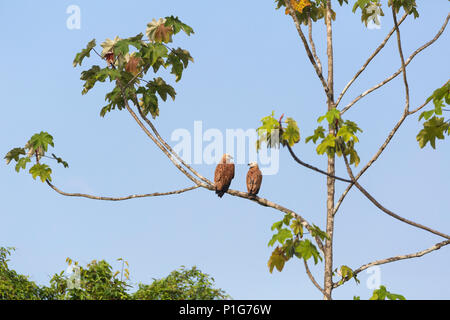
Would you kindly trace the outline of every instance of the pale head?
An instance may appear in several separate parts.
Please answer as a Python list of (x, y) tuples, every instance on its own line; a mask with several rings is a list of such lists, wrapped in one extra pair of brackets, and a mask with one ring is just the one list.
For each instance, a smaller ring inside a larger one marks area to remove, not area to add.
[(247, 165), (251, 168), (256, 167), (258, 167), (258, 166), (257, 162), (251, 162)]
[(226, 153), (225, 153), (222, 158), (221, 161), (223, 163), (233, 163), (233, 158), (230, 154)]

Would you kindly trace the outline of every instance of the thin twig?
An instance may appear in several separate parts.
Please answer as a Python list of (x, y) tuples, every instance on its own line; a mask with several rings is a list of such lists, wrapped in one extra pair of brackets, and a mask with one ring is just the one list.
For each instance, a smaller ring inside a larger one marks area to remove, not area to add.
[(401, 61), (401, 65), (405, 90), (405, 112), (409, 112), (409, 107), (410, 103), (409, 96), (409, 88), (407, 79), (405, 62), (402, 48), (400, 32), (394, 7), (392, 4), (392, 14), (397, 36), (397, 42), (399, 54)]
[(321, 286), (320, 288), (320, 286), (315, 279), (310, 270), (306, 260), (304, 259), (303, 259), (305, 267), (306, 272), (308, 276), (312, 282), (321, 293), (326, 296), (331, 300), (331, 299), (329, 296)]
[[(375, 261), (364, 265), (353, 271), (353, 274), (356, 275), (364, 270), (369, 268), (373, 266), (380, 265), (397, 261), (402, 260), (416, 258), (420, 257), (426, 254), (430, 253), (443, 247), (450, 244), (450, 240), (446, 240), (438, 243), (429, 248), (412, 254), (400, 255), (380, 260)], [(333, 287), (336, 288), (345, 283), (349, 279), (344, 279), (343, 283), (334, 283)]]
[(328, 98), (330, 98), (328, 85), (324, 78), (322, 73), (317, 64), (310, 49), (306, 38), (301, 28), (300, 23), (295, 13), (295, 12), (290, 3), (290, 1), (285, 1), (288, 11), (291, 16), (292, 17), (298, 33), (302, 41), (306, 51), (307, 55), (315, 70), (318, 77), (321, 82), (325, 92)]
[[(399, 120), (391, 131), (386, 139), (382, 145), (371, 159), (364, 167), (356, 176), (354, 180), (357, 181), (366, 171), (379, 157), (385, 149), (390, 142), (401, 125), (408, 115), (408, 114), (404, 112)], [(340, 206), (348, 193), (352, 187), (353, 187), (354, 183), (351, 183), (342, 194), (336, 205), (334, 209), (334, 214), (335, 216)]]
[[(378, 84), (367, 90), (361, 94), (341, 110), (341, 115), (349, 109), (357, 102), (365, 96), (370, 93), (381, 87), (399, 75), (403, 71), (401, 66), (395, 73)], [(427, 43), (420, 47), (415, 51), (411, 55), (405, 62), (405, 66), (409, 66), (408, 65), (418, 53), (419, 53), (435, 42), (443, 33), (447, 25), (450, 18), (450, 14), (448, 14), (442, 26), (438, 32), (433, 39), (427, 42)]]
[[(355, 75), (347, 84), (342, 91), (339, 97), (336, 102), (336, 108), (340, 102), (346, 92), (353, 83), (366, 68), (373, 59), (383, 48), (390, 38), (394, 32), (396, 28), (395, 29), (395, 25), (388, 34), (383, 41), (372, 54), (367, 60), (365, 63)], [(406, 12), (400, 20), (398, 24), (399, 25), (405, 20), (408, 15)]]
[(164, 192), (162, 193), (158, 192), (147, 194), (138, 194), (121, 197), (114, 197), (96, 196), (87, 194), (79, 193), (71, 193), (65, 192), (59, 189), (55, 186), (48, 180), (45, 182), (54, 190), (58, 193), (65, 196), (76, 197), (82, 197), (95, 200), (116, 201), (120, 201), (132, 199), (149, 197), (162, 196), (177, 194), (183, 193), (189, 191), (199, 188), (200, 186), (198, 185), (187, 188), (182, 189), (168, 192)]
[(415, 222), (402, 217), (389, 210), (383, 206), (372, 196), (356, 181), (352, 171), (345, 154), (343, 154), (344, 161), (349, 175), (353, 181), (355, 185), (372, 203), (382, 211), (394, 218), (405, 223), (432, 233), (450, 240), (450, 236)]
[(321, 62), (316, 52), (315, 44), (313, 40), (312, 33), (312, 20), (310, 16), (310, 13), (308, 13), (308, 29), (309, 41), (311, 48), (311, 50), (317, 64), (318, 68), (321, 74), (323, 71)]
[(301, 165), (305, 167), (320, 173), (327, 176), (335, 179), (338, 180), (349, 183), (352, 183), (352, 181), (344, 178), (338, 177), (328, 173), (329, 172), (324, 171), (309, 164), (304, 162), (296, 156), (292, 149), (288, 144), (287, 146), (289, 151), (294, 160)]

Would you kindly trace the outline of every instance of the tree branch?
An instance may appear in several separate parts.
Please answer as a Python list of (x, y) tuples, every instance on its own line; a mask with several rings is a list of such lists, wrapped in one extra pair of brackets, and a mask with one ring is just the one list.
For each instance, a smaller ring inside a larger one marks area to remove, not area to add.
[(56, 187), (48, 180), (45, 182), (54, 190), (58, 193), (65, 196), (76, 197), (82, 197), (95, 200), (116, 201), (120, 201), (138, 198), (152, 197), (159, 196), (163, 196), (183, 193), (189, 191), (199, 188), (200, 186), (198, 185), (182, 189), (168, 192), (161, 193), (157, 192), (148, 194), (139, 194), (131, 195), (123, 197), (113, 197), (95, 196), (87, 194), (77, 193), (69, 193), (62, 191)]
[(152, 123), (143, 113), (139, 106), (140, 105), (136, 105), (137, 101), (135, 103), (141, 118), (148, 124), (155, 135), (168, 151), (170, 153), (176, 157), (178, 161), (182, 164), (196, 176), (204, 182), (210, 185), (215, 185), (209, 180), (201, 175), (183, 160), (170, 146), (160, 135), (156, 128)]
[[(408, 115), (405, 111), (400, 119), (389, 134), (385, 141), (382, 145), (378, 150), (377, 152), (365, 166), (356, 176), (354, 180), (355, 181), (357, 181), (375, 161), (376, 161), (392, 139), (395, 134), (401, 125)], [(334, 211), (334, 215), (336, 214), (340, 206), (348, 193), (352, 187), (353, 187), (354, 183), (351, 183), (342, 194), (335, 207)]]
[[(373, 59), (384, 47), (387, 42), (395, 31), (396, 27), (394, 26), (383, 41), (372, 54), (365, 63), (355, 75), (347, 84), (342, 91), (339, 97), (336, 102), (336, 107), (337, 107), (342, 99), (346, 92), (353, 83), (366, 68)], [(405, 20), (408, 15), (406, 12), (400, 20), (398, 24), (399, 25)]]
[[(450, 240), (446, 240), (438, 243), (429, 248), (415, 253), (404, 255), (400, 255), (380, 260), (375, 261), (364, 265), (353, 271), (353, 274), (356, 275), (368, 268), (374, 266), (393, 262), (401, 260), (416, 258), (420, 257), (433, 251), (438, 250), (444, 246), (445, 246), (450, 244)], [(333, 287), (336, 288), (338, 287), (344, 283), (349, 280), (345, 280), (341, 283), (337, 282), (338, 283), (334, 283)]]
[(409, 112), (409, 103), (410, 105), (409, 96), (409, 88), (407, 79), (405, 62), (402, 49), (400, 33), (399, 26), (396, 15), (395, 10), (393, 5), (392, 4), (392, 9), (393, 19), (396, 31), (397, 37), (397, 39), (398, 49), (401, 61), (401, 66), (403, 77), (404, 84), (405, 88), (405, 113)]
[(310, 270), (306, 260), (304, 259), (303, 259), (306, 271), (306, 272), (308, 276), (312, 282), (316, 287), (323, 295), (328, 297), (329, 300), (331, 300), (331, 297), (326, 293), (324, 289), (320, 287), (320, 286), (315, 279), (312, 274)]
[(328, 98), (330, 98), (329, 93), (330, 95), (330, 91), (321, 71), (318, 66), (309, 47), (307, 40), (303, 33), (298, 19), (290, 3), (290, 1), (285, 1), (285, 3), (289, 13), (291, 16), (293, 20), (299, 35), (302, 41), (306, 51), (308, 57), (315, 70), (318, 77), (321, 82), (325, 92)]
[(312, 33), (312, 22), (309, 12), (308, 15), (308, 29), (309, 41), (311, 48), (311, 50), (317, 64), (319, 70), (322, 75), (322, 65), (320, 60), (316, 52), (315, 44), (313, 40)]
[(320, 173), (327, 176), (335, 179), (338, 180), (349, 183), (352, 183), (352, 181), (350, 180), (338, 177), (331, 174), (304, 162), (296, 156), (292, 149), (288, 144), (287, 146), (289, 151), (294, 160), (301, 165), (312, 170)]
[[(381, 87), (399, 75), (403, 71), (401, 66), (395, 73), (378, 84), (364, 92), (343, 108), (341, 112), (341, 116), (344, 113), (363, 97)], [(445, 29), (447, 25), (450, 18), (450, 14), (448, 14), (442, 26), (434, 38), (419, 48), (415, 51), (411, 55), (405, 62), (405, 68), (409, 64), (416, 55), (425, 49), (432, 44), (441, 36)]]
[(387, 209), (383, 206), (372, 196), (356, 181), (352, 171), (345, 154), (343, 154), (344, 161), (349, 175), (353, 181), (355, 186), (377, 207), (384, 212), (390, 216), (398, 220), (410, 225), (424, 230), (445, 238), (450, 240), (450, 236), (415, 222), (402, 217)]

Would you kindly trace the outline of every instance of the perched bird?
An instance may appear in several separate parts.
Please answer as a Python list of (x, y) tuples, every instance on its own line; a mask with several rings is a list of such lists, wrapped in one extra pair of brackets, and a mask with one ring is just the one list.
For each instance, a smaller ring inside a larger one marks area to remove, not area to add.
[(258, 193), (260, 189), (262, 180), (262, 174), (256, 162), (252, 162), (248, 164), (250, 166), (249, 170), (247, 174), (246, 181), (248, 193), (252, 196), (256, 196)]
[(235, 173), (235, 166), (232, 160), (232, 156), (228, 154), (224, 154), (221, 159), (215, 170), (214, 180), (215, 186), (215, 191), (217, 195), (221, 198), (228, 190)]

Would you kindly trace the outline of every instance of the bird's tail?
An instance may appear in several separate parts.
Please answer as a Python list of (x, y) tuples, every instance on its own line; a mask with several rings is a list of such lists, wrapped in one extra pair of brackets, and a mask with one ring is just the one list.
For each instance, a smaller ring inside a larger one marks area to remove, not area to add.
[(225, 192), (220, 190), (216, 190), (216, 193), (221, 199), (222, 197), (223, 196)]

